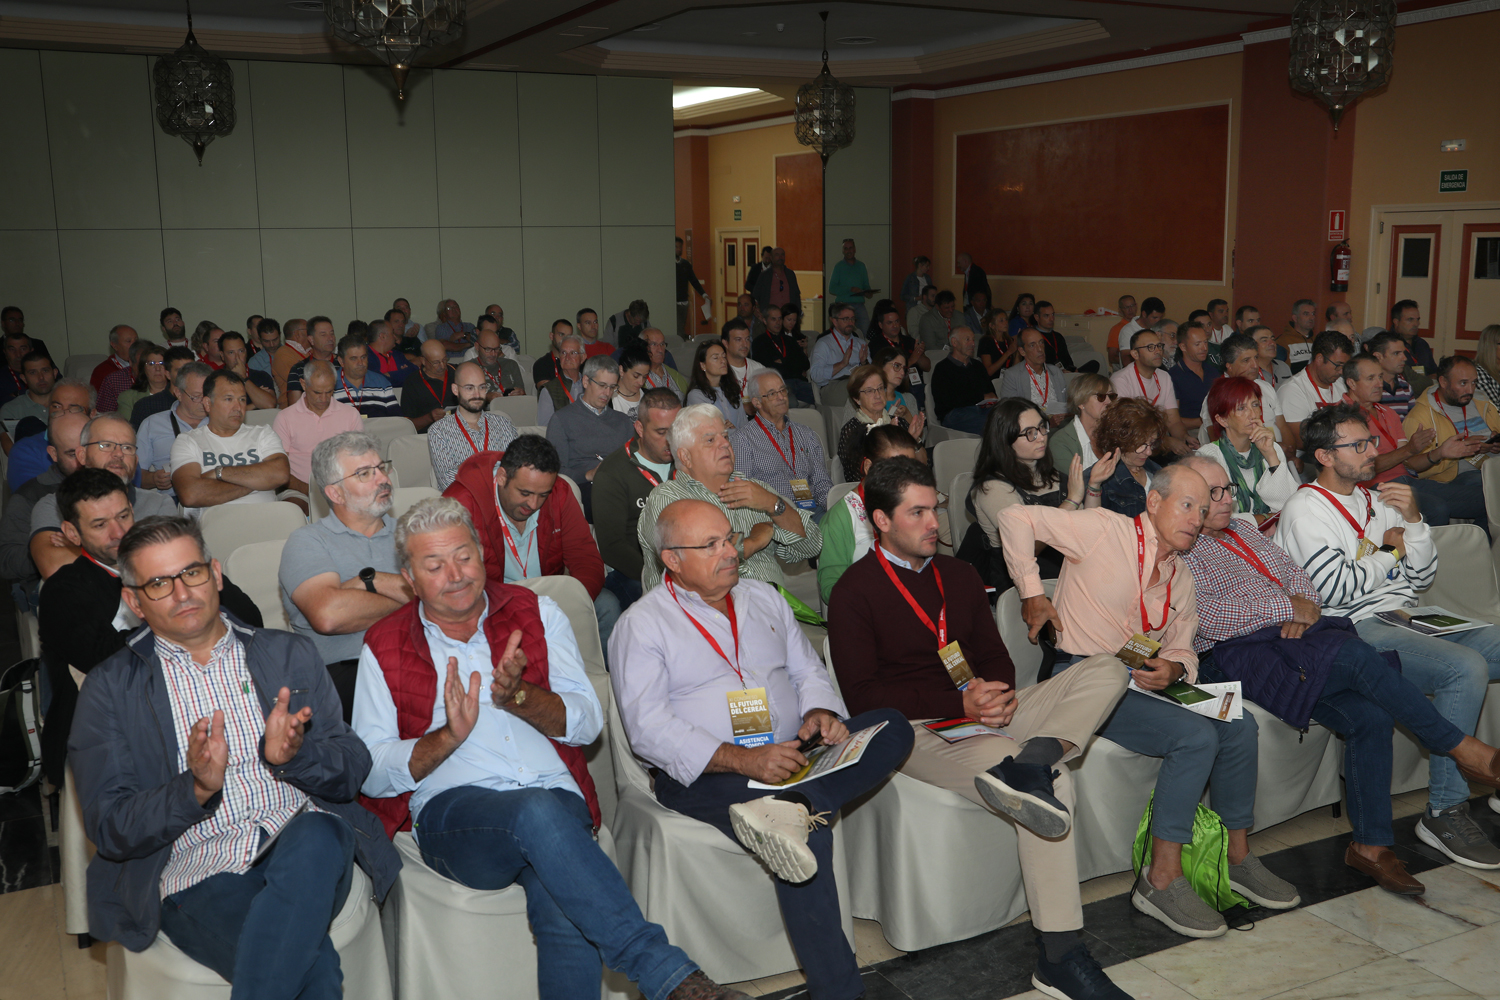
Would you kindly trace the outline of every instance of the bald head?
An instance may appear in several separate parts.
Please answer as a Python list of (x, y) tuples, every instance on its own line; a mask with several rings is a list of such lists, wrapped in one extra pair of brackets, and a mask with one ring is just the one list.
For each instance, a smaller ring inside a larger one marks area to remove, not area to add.
[(674, 545), (691, 530), (721, 523), (727, 527), (727, 520), (719, 509), (709, 502), (693, 499), (681, 499), (668, 504), (660, 513), (655, 525), (655, 548), (658, 553)]
[(78, 454), (79, 439), (85, 426), (91, 421), (87, 414), (64, 413), (50, 417), (47, 433), (49, 457), (58, 464), (60, 471), (66, 476), (80, 468), (82, 456)]
[(441, 378), (447, 370), (447, 353), (445, 345), (436, 339), (430, 339), (421, 344), (420, 352), (422, 357), (422, 373), (431, 378)]
[(471, 361), (462, 362), (455, 371), (455, 379), (461, 383), (471, 380), (478, 380), (482, 381), (485, 377), (485, 373), (481, 365), (476, 361)]
[(732, 543), (732, 529), (724, 513), (714, 505), (701, 500), (686, 499), (673, 502), (663, 509), (654, 527), (656, 551), (661, 562), (678, 588), (696, 593), (709, 602), (722, 600), (739, 581), (739, 557)]
[(1209, 487), (1203, 475), (1179, 461), (1152, 475), (1150, 490), (1147, 495), (1147, 512), (1157, 533), (1159, 550), (1164, 556), (1169, 552), (1184, 552), (1191, 548), (1202, 529), (1209, 505)]

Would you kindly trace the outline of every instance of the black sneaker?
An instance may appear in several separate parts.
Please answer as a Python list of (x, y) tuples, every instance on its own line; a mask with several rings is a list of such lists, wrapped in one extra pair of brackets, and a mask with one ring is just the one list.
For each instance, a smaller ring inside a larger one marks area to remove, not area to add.
[(1013, 757), (1008, 758), (974, 778), (976, 788), (987, 804), (997, 812), (1010, 817), (1040, 836), (1056, 839), (1067, 834), (1071, 826), (1071, 816), (1067, 808), (1053, 794), (1053, 782), (1056, 772), (1043, 765), (1017, 763)]
[(1055, 1000), (1133, 1000), (1128, 994), (1111, 981), (1081, 942), (1058, 963), (1050, 963), (1038, 941), (1040, 953), (1032, 981), (1035, 988)]

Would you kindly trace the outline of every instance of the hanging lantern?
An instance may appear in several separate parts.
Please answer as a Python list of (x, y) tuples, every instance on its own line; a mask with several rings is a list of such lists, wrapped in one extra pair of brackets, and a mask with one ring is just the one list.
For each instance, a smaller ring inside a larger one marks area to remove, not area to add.
[(1289, 80), (1294, 90), (1314, 96), (1328, 106), (1336, 132), (1345, 109), (1368, 92), (1387, 84), (1392, 67), (1396, 0), (1299, 0), (1291, 17)]
[(200, 166), (207, 146), (213, 139), (231, 134), (236, 122), (232, 71), (227, 61), (204, 50), (197, 41), (192, 30), (191, 8), (187, 6), (188, 31), (184, 44), (174, 52), (158, 59), (153, 72), (156, 115), (160, 127), (166, 134), (180, 137), (193, 148)]
[(795, 116), (795, 135), (798, 142), (817, 151), (824, 165), (833, 153), (850, 145), (855, 137), (855, 96), (852, 87), (838, 81), (831, 73), (828, 65), (827, 22), (829, 11), (819, 12), (823, 22), (822, 70), (816, 78), (800, 87), (796, 95)]
[(463, 35), (466, 28), (466, 0), (324, 0), (325, 14), (336, 36), (346, 41), (363, 46), (382, 58), (390, 68), (396, 84), (398, 99), (404, 101), (406, 80), (414, 60), (427, 50), (453, 42)]

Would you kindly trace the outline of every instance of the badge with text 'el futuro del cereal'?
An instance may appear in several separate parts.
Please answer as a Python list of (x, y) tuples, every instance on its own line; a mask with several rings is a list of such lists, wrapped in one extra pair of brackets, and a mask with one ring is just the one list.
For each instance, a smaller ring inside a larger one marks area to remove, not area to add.
[(938, 652), (941, 659), (950, 677), (960, 691), (966, 690), (969, 683), (973, 681), (974, 675), (960, 648), (959, 644), (956, 640), (941, 647)]
[(726, 692), (734, 742), (739, 746), (749, 748), (761, 746), (772, 742), (773, 730), (765, 687)]
[(1146, 660), (1155, 657), (1161, 648), (1161, 643), (1137, 632), (1117, 653), (1117, 657), (1132, 669), (1142, 668)]

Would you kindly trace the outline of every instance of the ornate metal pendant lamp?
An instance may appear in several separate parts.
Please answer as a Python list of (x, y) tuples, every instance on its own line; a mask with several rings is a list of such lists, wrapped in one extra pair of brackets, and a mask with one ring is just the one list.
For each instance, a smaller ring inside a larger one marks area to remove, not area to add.
[(828, 65), (827, 24), (829, 11), (819, 12), (823, 22), (822, 70), (816, 78), (800, 87), (796, 95), (795, 114), (795, 135), (799, 143), (812, 148), (818, 152), (825, 167), (830, 156), (835, 152), (850, 145), (855, 137), (855, 96), (852, 87), (838, 81), (831, 73)]
[(404, 100), (406, 80), (413, 61), (426, 50), (447, 44), (462, 36), (466, 28), (466, 0), (324, 0), (325, 14), (336, 36), (346, 41), (361, 45), (381, 57), (389, 66), (396, 84), (398, 100)]
[(153, 72), (156, 115), (160, 127), (166, 134), (180, 137), (192, 147), (201, 166), (206, 146), (217, 137), (230, 135), (236, 123), (233, 74), (227, 61), (204, 50), (193, 35), (190, 3), (187, 7), (188, 32), (184, 44), (174, 52), (158, 59)]
[(1294, 90), (1317, 97), (1329, 107), (1335, 132), (1345, 109), (1369, 91), (1386, 85), (1392, 68), (1396, 0), (1298, 0), (1292, 15), (1289, 78)]

